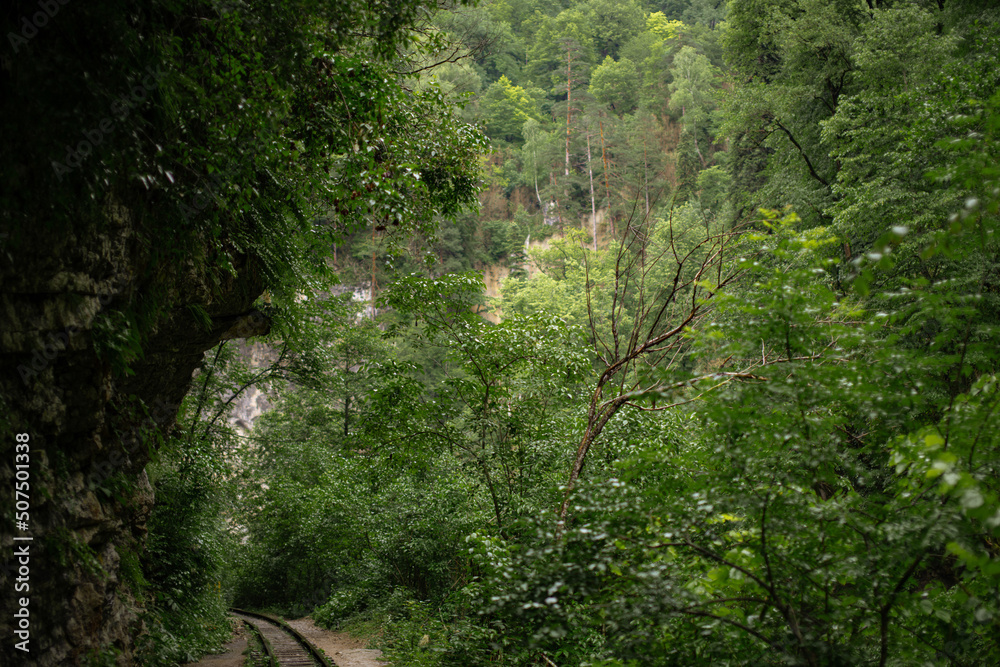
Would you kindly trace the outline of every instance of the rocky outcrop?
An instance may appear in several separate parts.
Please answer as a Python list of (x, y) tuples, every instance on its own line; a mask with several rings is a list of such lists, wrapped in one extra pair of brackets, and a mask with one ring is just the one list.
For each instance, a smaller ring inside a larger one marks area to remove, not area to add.
[[(137, 605), (130, 589), (154, 496), (144, 470), (154, 444), (153, 430), (170, 428), (204, 351), (221, 340), (267, 333), (268, 317), (250, 307), (264, 287), (254, 263), (244, 258), (233, 276), (223, 271), (208, 281), (207, 270), (180, 265), (157, 275), (155, 284), (141, 279), (146, 256), (130, 216), (118, 213), (91, 227), (82, 224), (56, 234), (46, 227), (6, 229), (0, 261), (0, 448), (0, 495), (6, 508), (14, 507), (16, 433), (27, 433), (29, 447), (18, 463), (27, 464), (29, 491), (26, 525), (2, 530), (3, 563), (0, 606), (3, 665), (70, 665), (110, 659), (131, 665), (139, 621)], [(140, 341), (142, 355), (129, 361), (130, 375), (121, 367), (136, 329), (124, 314), (155, 287), (162, 311)], [(28, 601), (26, 622), (16, 617), (24, 601)], [(26, 637), (28, 653), (14, 645)], [(209, 318), (196, 317), (192, 306)]]
[[(230, 426), (234, 428), (242, 435), (248, 435), (257, 419), (273, 407), (274, 397), (268, 385), (260, 386), (255, 385), (247, 388), (234, 399), (229, 410), (226, 418)], [(278, 351), (263, 342), (253, 341), (241, 341), (238, 345), (238, 351), (240, 363), (252, 369), (260, 369), (268, 366), (275, 362), (279, 355)]]

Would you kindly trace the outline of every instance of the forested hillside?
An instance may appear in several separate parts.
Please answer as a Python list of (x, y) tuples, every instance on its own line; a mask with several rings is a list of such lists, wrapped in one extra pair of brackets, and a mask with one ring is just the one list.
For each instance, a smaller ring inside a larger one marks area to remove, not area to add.
[[(78, 537), (58, 549), (112, 571), (131, 616), (130, 635), (89, 660), (169, 665), (190, 660), (226, 640), (228, 605), (270, 610), (373, 635), (395, 665), (878, 665), (988, 665), (1000, 661), (1000, 10), (986, 0), (486, 0), (387, 10), (354, 6), (342, 19), (323, 2), (269, 11), (179, 3), (140, 28), (160, 40), (120, 46), (135, 61), (170, 64), (138, 132), (109, 135), (118, 145), (67, 173), (58, 207), (89, 200), (94, 229), (124, 225), (132, 244), (107, 279), (112, 294), (85, 323), (108, 396), (103, 438), (141, 425), (150, 431), (124, 471), (88, 481), (94, 500), (124, 515), (151, 486), (156, 503), (112, 538)], [(266, 393), (274, 406), (248, 430), (233, 430), (225, 416), (250, 386)], [(4, 389), (12, 433), (45, 412), (11, 384)], [(17, 193), (5, 197), (5, 221), (30, 221), (46, 206)], [(154, 423), (147, 418), (161, 377), (168, 377), (172, 412)], [(250, 361), (235, 339), (252, 337), (267, 348)], [(15, 184), (40, 167), (0, 166)], [(59, 385), (59, 364), (31, 381)], [(89, 460), (57, 463), (71, 479)], [(20, 122), (38, 111), (10, 104)]]
[[(481, 126), (491, 141), (480, 210), (441, 227), (420, 249), (438, 259), (408, 278), (421, 255), (393, 258), (377, 235), (358, 239), (356, 279), (384, 285), (382, 330), (364, 321), (327, 334), (337, 369), (320, 389), (295, 387), (253, 433), (242, 489), (249, 540), (235, 584), (238, 600), (306, 612), (334, 626), (363, 619), (386, 624), (384, 640), (399, 664), (956, 664), (986, 664), (997, 659), (998, 563), (997, 270), (997, 14), (984, 4), (948, 2), (592, 2), (490, 2), (438, 16), (437, 26), (470, 49), (435, 68), (420, 84), (467, 96), (462, 117)], [(500, 263), (513, 270), (496, 302), (504, 318), (494, 326), (475, 314), (484, 287), (476, 275), (450, 273)]]

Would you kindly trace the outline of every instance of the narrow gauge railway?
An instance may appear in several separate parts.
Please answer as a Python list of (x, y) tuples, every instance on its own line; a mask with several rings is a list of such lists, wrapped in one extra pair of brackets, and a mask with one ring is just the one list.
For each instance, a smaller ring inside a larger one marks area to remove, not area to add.
[(261, 638), (269, 664), (278, 667), (334, 667), (333, 663), (326, 657), (324, 653), (313, 645), (299, 633), (277, 618), (240, 609), (232, 608), (231, 613), (253, 628)]

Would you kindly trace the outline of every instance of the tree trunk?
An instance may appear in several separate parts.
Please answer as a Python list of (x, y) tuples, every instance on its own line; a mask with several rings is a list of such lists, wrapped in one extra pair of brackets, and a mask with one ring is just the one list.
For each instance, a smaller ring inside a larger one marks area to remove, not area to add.
[(571, 64), (571, 57), (572, 51), (567, 43), (567, 120), (566, 137), (565, 160), (565, 170), (564, 175), (568, 177), (570, 172), (570, 134), (571, 112), (572, 105), (571, 98), (572, 83)]
[(593, 180), (591, 161), (590, 134), (586, 134), (587, 144), (587, 164), (590, 189), (590, 196), (592, 208), (592, 223), (593, 245), (593, 250), (597, 252), (597, 228), (596, 209), (594, 193)]
[(606, 154), (602, 120), (599, 125), (601, 141), (602, 157), (606, 190), (606, 197), (610, 229), (612, 237), (616, 236), (614, 225), (614, 217), (612, 213), (612, 204), (610, 195), (609, 180), (609, 169)]
[(650, 210), (649, 205), (648, 177), (647, 148), (646, 141), (644, 135), (643, 139), (644, 161), (644, 185), (645, 207), (645, 214), (648, 219)]
[(545, 211), (539, 191), (537, 181), (537, 155), (535, 151), (533, 151), (533, 170), (534, 188), (539, 205), (543, 213), (543, 220), (545, 216)]
[(588, 425), (582, 438), (571, 469), (563, 501), (558, 514), (560, 526), (564, 523), (568, 508), (569, 501), (576, 482), (582, 472), (590, 448), (600, 435), (605, 425), (610, 419), (627, 400), (627, 396), (621, 396), (601, 408), (597, 407), (603, 387), (599, 386), (593, 395), (590, 415), (588, 419)]
[(376, 224), (374, 212), (373, 211), (372, 222), (372, 248), (371, 271), (370, 294), (371, 319), (375, 321), (376, 303), (376, 284), (375, 273), (376, 257), (375, 242)]
[(351, 397), (349, 393), (345, 395), (344, 404), (344, 434), (345, 438), (349, 436), (349, 417), (350, 401)]

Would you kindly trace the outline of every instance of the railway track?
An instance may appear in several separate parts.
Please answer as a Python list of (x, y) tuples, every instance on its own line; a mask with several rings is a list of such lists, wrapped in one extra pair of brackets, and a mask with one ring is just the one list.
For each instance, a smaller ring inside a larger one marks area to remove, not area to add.
[(253, 627), (262, 640), (269, 664), (275, 667), (335, 667), (320, 649), (315, 647), (299, 633), (276, 617), (240, 609), (232, 608), (231, 613)]

